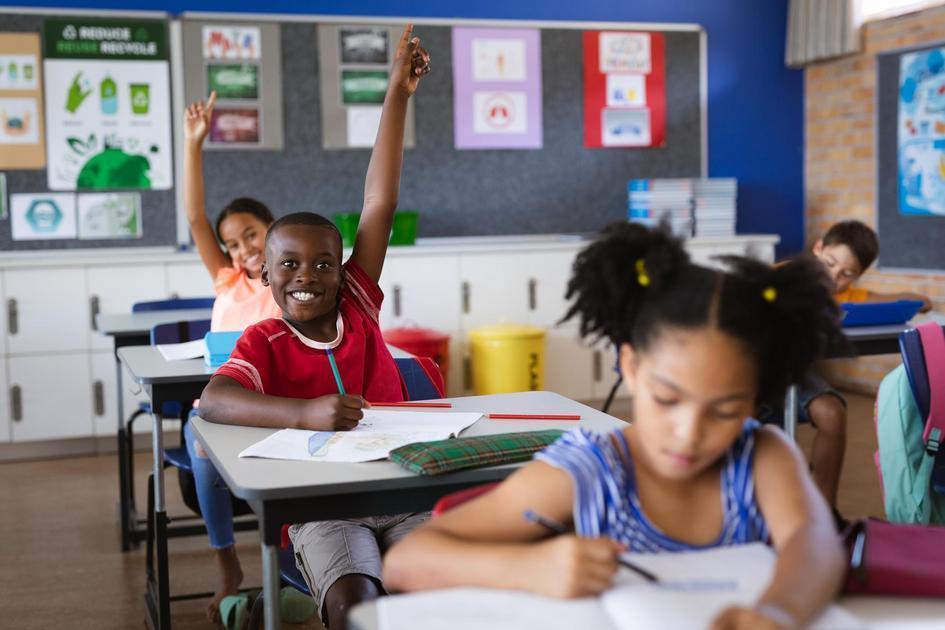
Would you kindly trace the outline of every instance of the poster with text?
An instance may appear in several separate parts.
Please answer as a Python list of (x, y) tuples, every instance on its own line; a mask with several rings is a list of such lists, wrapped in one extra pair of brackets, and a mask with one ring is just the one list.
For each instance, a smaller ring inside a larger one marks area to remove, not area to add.
[(930, 215), (945, 216), (945, 48), (935, 48), (902, 55), (900, 59), (897, 143), (898, 148), (899, 212), (904, 215)]
[(245, 26), (219, 26), (209, 25), (202, 28), (203, 49), (203, 56), (205, 60), (259, 60), (261, 53), (261, 31), (259, 27)]
[(260, 131), (259, 110), (255, 108), (231, 108), (217, 106), (212, 113), (209, 135), (210, 141), (217, 144), (233, 144), (254, 145), (260, 143)]
[(453, 31), (454, 138), (456, 149), (540, 149), (543, 144), (541, 57), (540, 32), (534, 29), (504, 29), (455, 27)]
[(40, 58), (40, 37), (38, 33), (0, 33), (0, 169), (40, 169), (46, 165)]
[(663, 33), (611, 31), (585, 31), (583, 35), (584, 103), (584, 146), (590, 148), (656, 147), (665, 145), (666, 108), (665, 87), (665, 47)]
[(45, 22), (45, 71), (48, 167), (48, 185), (51, 190), (168, 189), (172, 187), (172, 158), (169, 75), (165, 24), (158, 21), (51, 20)]
[(37, 194), (14, 194), (10, 196), (11, 229), (13, 240), (39, 240), (72, 239), (77, 237), (76, 218), (76, 201), (74, 193), (39, 193)]
[(207, 76), (208, 94), (213, 91), (217, 91), (217, 98), (221, 100), (254, 100), (258, 98), (259, 92), (258, 66), (251, 64), (216, 64), (207, 66)]
[(140, 238), (142, 234), (141, 215), (141, 193), (107, 193), (105, 194), (80, 194), (77, 201), (78, 223), (78, 237), (83, 240), (100, 239)]

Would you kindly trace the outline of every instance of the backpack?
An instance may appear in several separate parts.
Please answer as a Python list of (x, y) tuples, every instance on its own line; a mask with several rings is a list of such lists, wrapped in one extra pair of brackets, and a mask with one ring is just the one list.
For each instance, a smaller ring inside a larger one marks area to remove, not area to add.
[(876, 426), (879, 448), (877, 456), (887, 518), (892, 522), (903, 523), (945, 525), (945, 485), (938, 481), (945, 469), (945, 448), (938, 448), (945, 439), (945, 334), (937, 323), (927, 323), (903, 334), (899, 340), (904, 362), (884, 377), (879, 389), (876, 408)]

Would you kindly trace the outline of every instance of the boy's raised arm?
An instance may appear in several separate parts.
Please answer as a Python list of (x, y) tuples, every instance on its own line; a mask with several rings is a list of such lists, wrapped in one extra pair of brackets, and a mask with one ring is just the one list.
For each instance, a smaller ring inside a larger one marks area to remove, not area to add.
[(397, 204), (403, 153), (403, 143), (407, 103), (410, 97), (416, 90), (421, 77), (429, 71), (429, 57), (420, 44), (420, 39), (412, 36), (412, 25), (407, 24), (398, 45), (391, 71), (379, 128), (366, 176), (364, 201), (356, 238), (351, 258), (376, 282), (380, 277), (388, 245), (394, 210)]

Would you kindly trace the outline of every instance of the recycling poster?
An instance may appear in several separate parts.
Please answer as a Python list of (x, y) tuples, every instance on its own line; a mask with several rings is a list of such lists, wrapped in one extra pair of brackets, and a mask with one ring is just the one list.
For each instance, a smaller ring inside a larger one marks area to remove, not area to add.
[(167, 34), (165, 24), (160, 21), (137, 20), (49, 19), (44, 24), (45, 59), (44, 64), (48, 187), (54, 191), (75, 190), (168, 189), (172, 186), (172, 142)]
[(40, 39), (38, 33), (0, 33), (0, 169), (42, 169), (46, 164), (43, 138), (42, 95), (39, 60), (40, 56)]

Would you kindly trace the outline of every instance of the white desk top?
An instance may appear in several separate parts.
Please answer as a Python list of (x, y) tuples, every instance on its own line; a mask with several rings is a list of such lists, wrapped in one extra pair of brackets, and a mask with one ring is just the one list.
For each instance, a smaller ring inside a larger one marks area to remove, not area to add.
[[(238, 453), (274, 432), (270, 429), (242, 427), (212, 423), (195, 417), (191, 420), (193, 429), (233, 493), (243, 499), (275, 499), (313, 497), (345, 493), (369, 486), (373, 489), (394, 489), (455, 483), (495, 481), (494, 469), (477, 469), (430, 477), (416, 475), (389, 461), (382, 461), (356, 464), (273, 460), (254, 458), (238, 458)], [(583, 416), (580, 422), (527, 420), (509, 421), (490, 420), (484, 417), (462, 434), (468, 436), (548, 429), (570, 429), (579, 425), (591, 430), (604, 432), (625, 425), (621, 420), (551, 392), (525, 392), (521, 393), (446, 399), (453, 402), (455, 411), (576, 414)]]
[(107, 336), (125, 336), (147, 334), (155, 325), (183, 321), (211, 319), (211, 309), (185, 309), (183, 310), (168, 310), (131, 313), (100, 313), (96, 318), (96, 325), (99, 332)]

